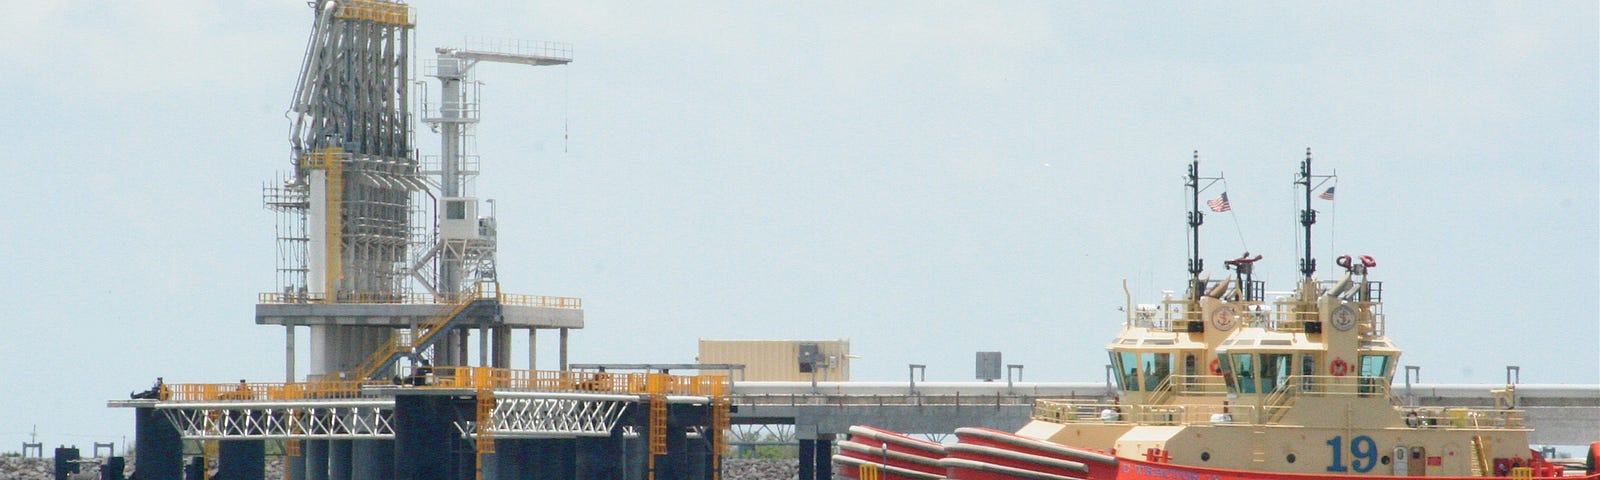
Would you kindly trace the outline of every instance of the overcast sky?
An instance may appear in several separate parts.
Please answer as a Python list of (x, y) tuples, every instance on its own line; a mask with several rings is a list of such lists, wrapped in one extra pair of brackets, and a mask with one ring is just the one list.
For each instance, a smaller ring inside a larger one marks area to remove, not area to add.
[[(1153, 303), (1185, 280), (1183, 169), (1196, 149), (1205, 174), (1227, 177), (1204, 196), (1229, 192), (1235, 211), (1207, 216), (1201, 247), (1212, 273), (1244, 250), (1266, 255), (1259, 269), (1270, 290), (1289, 290), (1297, 275), (1293, 175), (1309, 146), (1319, 173), (1338, 173), (1338, 202), (1321, 202), (1314, 251), (1329, 278), (1335, 254), (1373, 254), (1384, 286), (1389, 334), (1428, 383), (1496, 383), (1516, 364), (1527, 383), (1600, 383), (1600, 80), (1596, 2), (1406, 2), (1122, 3), (730, 2), (686, 6), (649, 2), (454, 2), (416, 1), (419, 52), (479, 36), (572, 42), (576, 60), (568, 67), (485, 65), (478, 196), (498, 200), (501, 285), (509, 292), (584, 297), (588, 327), (572, 335), (573, 362), (693, 362), (697, 339), (851, 339), (856, 380), (902, 380), (908, 363), (926, 363), (929, 380), (971, 380), (975, 351), (998, 350), (1036, 381), (1100, 381), (1127, 279), (1137, 303)], [(256, 293), (274, 288), (273, 218), (260, 204), (260, 188), (289, 168), (286, 111), (313, 16), (299, 0), (73, 2), (12, 0), (1, 18), (0, 145), (12, 183), (0, 193), (5, 204), (0, 349), (13, 364), (0, 400), (0, 452), (15, 448), (35, 423), (46, 445), (132, 440), (133, 415), (103, 405), (162, 376), (171, 382), (282, 381), (283, 330), (252, 324)], [(553, 334), (543, 336), (541, 366), (555, 365)], [(423, 128), (415, 143), (430, 154), (439, 140)]]

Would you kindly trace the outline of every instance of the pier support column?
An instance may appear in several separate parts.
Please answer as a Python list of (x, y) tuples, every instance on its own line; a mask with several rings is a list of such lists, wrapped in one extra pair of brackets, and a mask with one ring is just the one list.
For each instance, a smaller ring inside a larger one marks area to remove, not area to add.
[(493, 337), (492, 341), (493, 347), (493, 366), (497, 368), (511, 368), (512, 351), (511, 347), (512, 341), (512, 329), (509, 327), (502, 326), (493, 328)]
[(496, 453), (494, 457), (496, 480), (517, 480), (530, 478), (531, 471), (527, 466), (526, 454), (522, 451), (525, 440), (515, 439), (496, 439), (495, 444)]
[(559, 371), (568, 371), (568, 352), (569, 328), (559, 328)]
[(580, 479), (623, 480), (623, 469), (628, 459), (624, 456), (622, 428), (618, 425), (609, 437), (586, 437), (575, 440), (576, 466), (576, 477)]
[(352, 480), (352, 440), (334, 440), (328, 442), (328, 450), (329, 480)]
[(816, 440), (812, 439), (800, 439), (799, 442), (798, 454), (799, 480), (815, 480), (816, 452)]
[(450, 398), (445, 396), (406, 394), (396, 394), (395, 400), (394, 427), (395, 431), (394, 452), (394, 478), (400, 480), (431, 480), (456, 478), (456, 463), (454, 447), (460, 444), (459, 436), (451, 424)]
[(831, 460), (832, 452), (833, 434), (820, 434), (815, 443), (816, 451), (814, 455), (815, 463), (815, 471), (814, 475), (816, 480), (832, 480), (832, 465)]
[(532, 478), (539, 480), (573, 480), (581, 477), (575, 476), (577, 468), (576, 439), (543, 439), (530, 441), (530, 451), (528, 457), (532, 459), (534, 463), (530, 465), (536, 473)]
[(296, 382), (295, 373), (295, 366), (296, 354), (295, 350), (296, 344), (295, 325), (291, 324), (285, 324), (286, 338), (286, 383), (292, 383)]
[(703, 436), (698, 438), (686, 438), (685, 443), (686, 445), (683, 464), (684, 468), (682, 478), (696, 480), (710, 480), (709, 469), (711, 454), (710, 439)]
[(357, 440), (352, 442), (352, 478), (357, 480), (366, 479), (393, 478), (394, 474), (394, 453), (392, 440)]
[(308, 440), (303, 443), (302, 450), (305, 460), (305, 467), (304, 480), (329, 480), (329, 458), (329, 442), (325, 440)]
[(182, 442), (179, 433), (163, 414), (154, 410), (152, 401), (150, 407), (139, 407), (135, 409), (136, 437), (135, 442), (138, 461), (135, 472), (138, 478), (162, 478), (171, 479), (182, 478), (183, 470)]
[(264, 441), (258, 440), (230, 440), (218, 442), (218, 469), (217, 478), (231, 480), (265, 480), (265, 448)]
[[(306, 467), (305, 455), (303, 450), (306, 442), (298, 440), (290, 440), (285, 442), (284, 449), (288, 452), (293, 452), (285, 454), (285, 463), (284, 468), (285, 476), (284, 480), (304, 480)], [(289, 442), (296, 442), (294, 446), (290, 446)]]

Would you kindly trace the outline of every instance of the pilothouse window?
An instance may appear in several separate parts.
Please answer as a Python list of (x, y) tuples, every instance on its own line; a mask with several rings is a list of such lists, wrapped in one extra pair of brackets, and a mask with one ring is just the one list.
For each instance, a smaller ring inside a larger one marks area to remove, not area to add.
[(1360, 361), (1359, 372), (1361, 385), (1359, 393), (1368, 394), (1377, 393), (1379, 390), (1378, 385), (1387, 383), (1387, 377), (1390, 357), (1385, 355), (1360, 355)]
[(1138, 376), (1139, 363), (1138, 354), (1133, 352), (1118, 352), (1119, 358), (1114, 358), (1117, 364), (1119, 376), (1123, 389), (1127, 391), (1139, 391), (1140, 384)]
[(1156, 390), (1166, 379), (1170, 374), (1171, 367), (1170, 363), (1171, 355), (1166, 353), (1142, 354), (1144, 362), (1145, 390), (1150, 391)]
[(1236, 379), (1238, 385), (1239, 393), (1252, 394), (1257, 392), (1255, 380), (1255, 366), (1253, 360), (1253, 355), (1246, 353), (1232, 355), (1232, 361), (1233, 375)]
[(1262, 392), (1270, 392), (1275, 391), (1286, 386), (1288, 376), (1292, 373), (1290, 360), (1292, 355), (1286, 354), (1260, 354), (1261, 363), (1260, 367), (1261, 371), (1260, 379)]
[(1385, 355), (1361, 355), (1360, 376), (1365, 377), (1372, 377), (1383, 378), (1387, 377), (1389, 357)]

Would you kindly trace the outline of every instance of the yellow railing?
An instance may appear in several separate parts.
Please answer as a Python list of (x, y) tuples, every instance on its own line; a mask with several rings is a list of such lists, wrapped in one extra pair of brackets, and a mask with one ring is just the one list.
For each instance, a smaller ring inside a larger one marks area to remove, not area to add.
[(320, 381), (299, 383), (260, 383), (178, 384), (165, 384), (162, 388), (162, 400), (177, 402), (200, 402), (224, 400), (240, 401), (359, 398), (362, 385), (376, 384), (380, 382), (336, 381)]
[(371, 0), (343, 0), (334, 16), (338, 18), (363, 20), (405, 26), (414, 26), (415, 23), (408, 6), (402, 4)]
[[(446, 367), (429, 367), (431, 372), (421, 373), (415, 368), (409, 373), (412, 378), (426, 377), (427, 381), (403, 388), (472, 389), (606, 393), (643, 395), (704, 396), (716, 398), (726, 398), (730, 391), (727, 376), (705, 375), (688, 376), (644, 373), (616, 374), (597, 372), (518, 370), (484, 367)], [(161, 386), (161, 400), (175, 402), (203, 402), (223, 400), (278, 400), (360, 398), (363, 386), (395, 386), (389, 381), (327, 381), (287, 383), (280, 382), (167, 384)]]
[[(339, 293), (333, 297), (321, 292), (313, 292), (304, 294), (276, 292), (266, 292), (258, 294), (258, 303), (264, 304), (348, 303), (371, 304), (452, 304), (471, 293), (440, 294), (376, 292), (355, 292)], [(581, 298), (569, 297), (511, 294), (501, 294), (487, 298), (495, 298), (505, 305), (526, 306), (568, 309), (581, 309), (583, 302)]]

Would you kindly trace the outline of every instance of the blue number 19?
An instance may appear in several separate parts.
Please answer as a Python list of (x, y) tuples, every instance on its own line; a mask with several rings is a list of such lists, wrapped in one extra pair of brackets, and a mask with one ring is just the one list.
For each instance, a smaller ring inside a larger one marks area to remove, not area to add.
[[(1374, 440), (1368, 436), (1362, 435), (1353, 438), (1350, 445), (1351, 454), (1354, 458), (1349, 467), (1360, 473), (1367, 473), (1378, 464), (1378, 451)], [(1346, 472), (1347, 468), (1342, 461), (1343, 446), (1342, 436), (1336, 436), (1326, 442), (1331, 448), (1331, 465), (1327, 467), (1326, 472)]]

